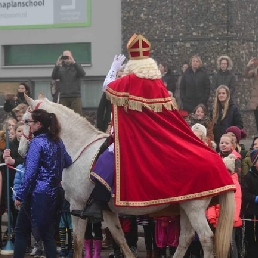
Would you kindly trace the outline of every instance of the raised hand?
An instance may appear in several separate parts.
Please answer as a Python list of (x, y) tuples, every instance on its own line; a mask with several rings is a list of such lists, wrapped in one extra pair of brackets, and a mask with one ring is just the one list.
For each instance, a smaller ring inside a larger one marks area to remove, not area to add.
[(61, 65), (62, 61), (61, 56), (62, 58), (62, 55), (60, 56), (59, 57), (57, 60), (56, 64), (57, 66)]
[(114, 58), (114, 60), (111, 66), (111, 69), (117, 71), (121, 70), (123, 67), (123, 62), (125, 61), (126, 57), (122, 54), (118, 55), (117, 54)]
[(254, 58), (252, 58), (248, 63), (247, 65), (248, 67), (254, 64)]

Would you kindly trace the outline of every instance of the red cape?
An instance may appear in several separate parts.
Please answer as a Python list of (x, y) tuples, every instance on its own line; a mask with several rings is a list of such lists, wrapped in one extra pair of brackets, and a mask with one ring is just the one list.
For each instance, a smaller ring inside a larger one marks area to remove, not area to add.
[(232, 179), (219, 155), (208, 147), (196, 137), (188, 125), (182, 118), (177, 110), (173, 109), (173, 104), (163, 83), (160, 79), (152, 80), (139, 78), (134, 75), (128, 75), (109, 84), (106, 90), (107, 96), (113, 104), (113, 118), (115, 137), (115, 204), (119, 206), (148, 206), (183, 201), (217, 195), (217, 194), (235, 189)]

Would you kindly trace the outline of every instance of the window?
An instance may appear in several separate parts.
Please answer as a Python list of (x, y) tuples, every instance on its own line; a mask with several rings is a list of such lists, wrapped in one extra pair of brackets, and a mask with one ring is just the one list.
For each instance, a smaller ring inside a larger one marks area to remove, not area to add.
[(81, 89), (81, 93), (82, 105), (84, 108), (97, 108), (99, 104), (100, 99), (102, 95), (102, 90), (103, 80), (99, 81), (88, 81), (84, 80), (86, 81), (82, 81)]
[[(90, 81), (84, 80), (81, 83), (81, 95), (82, 107), (85, 108), (97, 108), (99, 104), (100, 99), (102, 95), (102, 91), (103, 79), (99, 80), (100, 81), (94, 80)], [(47, 81), (34, 81), (35, 88), (34, 92), (35, 92), (34, 96), (31, 96), (35, 99), (37, 99), (39, 94), (42, 93), (46, 96), (45, 97), (52, 101), (52, 97), (50, 89), (50, 84), (51, 80)]]
[(35, 88), (34, 86), (35, 91), (34, 89), (34, 94), (33, 99), (38, 99), (38, 95), (41, 93), (43, 93), (45, 97), (51, 101), (52, 101), (52, 97), (50, 87), (51, 80), (47, 81), (35, 81), (34, 84)]
[(88, 43), (74, 43), (52, 44), (48, 44), (14, 45), (7, 45), (3, 46), (4, 52), (4, 66), (26, 66), (47, 65), (51, 65), (55, 64), (59, 56), (63, 54), (61, 53), (66, 50), (70, 50), (72, 53), (75, 60), (82, 64), (91, 64), (91, 43), (87, 42)]

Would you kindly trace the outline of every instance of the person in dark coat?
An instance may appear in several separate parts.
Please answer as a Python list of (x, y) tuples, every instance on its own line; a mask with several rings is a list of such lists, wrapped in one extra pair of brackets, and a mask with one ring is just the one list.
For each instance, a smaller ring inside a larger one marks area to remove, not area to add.
[(20, 104), (27, 104), (26, 100), (25, 99), (24, 94), (28, 95), (30, 98), (30, 89), (28, 85), (24, 82), (22, 82), (18, 87), (18, 91), (16, 96), (11, 94), (7, 94), (6, 97), (6, 99), (4, 105), (4, 111), (7, 112), (12, 112), (12, 117), (18, 120), (16, 117), (15, 113), (12, 110)]
[(258, 225), (257, 221), (252, 221), (258, 218), (258, 149), (256, 149), (251, 151), (250, 155), (251, 157), (252, 166), (247, 174), (244, 176), (242, 184), (242, 209), (243, 215), (245, 219), (250, 219), (250, 221), (245, 221), (245, 231), (246, 253), (247, 253), (246, 258), (256, 258), (258, 251)]
[(163, 63), (160, 63), (159, 65), (159, 69), (161, 73), (162, 77), (163, 78), (161, 78), (163, 82), (167, 88), (167, 90), (172, 92), (174, 97), (176, 89), (176, 80), (170, 69), (169, 69), (167, 64)]
[(219, 142), (222, 135), (225, 134), (227, 129), (232, 126), (236, 126), (240, 129), (243, 129), (243, 123), (242, 119), (241, 114), (237, 106), (231, 101), (229, 88), (228, 87), (224, 85), (220, 85), (217, 89), (216, 91), (216, 95), (214, 103), (213, 112), (213, 118), (214, 126), (213, 128), (214, 140), (218, 147), (219, 146)]
[(234, 94), (237, 83), (236, 80), (235, 75), (232, 73), (233, 63), (230, 57), (226, 56), (220, 56), (217, 60), (217, 69), (218, 69), (217, 73), (213, 76), (212, 83), (212, 87), (215, 91), (220, 85), (225, 85), (229, 88), (231, 97), (232, 100), (234, 95)]
[(105, 132), (107, 131), (109, 123), (111, 122), (111, 114), (112, 108), (110, 100), (109, 101), (106, 97), (106, 94), (107, 93), (103, 92), (99, 105), (97, 109), (97, 113), (96, 126), (100, 131)]
[(52, 80), (59, 80), (59, 88), (60, 94), (59, 103), (73, 110), (77, 113), (82, 114), (81, 90), (81, 80), (86, 74), (84, 70), (81, 65), (76, 62), (73, 57), (71, 51), (66, 50), (58, 59), (54, 68), (52, 72)]
[(183, 108), (185, 110), (189, 113), (192, 113), (194, 109), (197, 105), (202, 103), (203, 104), (207, 107), (207, 103), (210, 95), (210, 81), (207, 73), (202, 66), (202, 62), (199, 56), (193, 56), (190, 61), (190, 66), (185, 72), (183, 75), (181, 82), (180, 94), (182, 102)]
[(174, 97), (175, 97), (178, 108), (180, 110), (182, 105), (181, 102), (180, 89), (181, 82), (183, 75), (184, 74), (188, 67), (188, 63), (186, 62), (185, 61), (182, 65), (181, 70), (182, 73), (179, 76), (177, 80), (176, 87), (176, 89)]

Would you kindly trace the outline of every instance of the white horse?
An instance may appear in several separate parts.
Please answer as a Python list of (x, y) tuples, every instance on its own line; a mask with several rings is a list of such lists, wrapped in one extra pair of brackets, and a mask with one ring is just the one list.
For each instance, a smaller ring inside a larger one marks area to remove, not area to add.
[[(55, 113), (62, 127), (61, 137), (66, 147), (68, 152), (72, 156), (73, 163), (71, 167), (63, 171), (63, 178), (62, 184), (65, 191), (65, 197), (70, 202), (71, 210), (79, 210), (83, 208), (95, 185), (89, 180), (89, 171), (93, 160), (98, 150), (108, 135), (101, 132), (91, 125), (87, 120), (68, 108), (59, 104), (53, 103), (41, 96), (38, 101), (27, 97), (26, 98), (31, 110), (38, 109), (44, 109), (49, 112)], [(205, 212), (211, 200), (211, 197), (201, 199), (186, 201), (180, 203), (180, 234), (179, 245), (173, 257), (178, 258), (183, 257), (196, 232), (201, 242), (204, 253), (204, 258), (214, 258), (213, 238), (213, 234), (207, 222)], [(215, 252), (217, 258), (226, 258), (229, 250), (232, 233), (234, 213), (234, 193), (231, 191), (219, 195), (220, 211), (220, 215), (215, 236)], [(149, 214), (163, 209), (169, 205), (162, 205), (151, 207), (115, 207), (112, 199), (109, 204), (111, 211), (103, 211), (104, 220), (114, 238), (120, 246), (123, 252), (126, 257), (134, 257), (127, 244), (118, 218), (118, 213), (137, 215)], [(74, 235), (74, 258), (82, 258), (83, 243), (87, 220), (83, 220), (77, 217), (72, 216)], [(19, 152), (22, 155), (26, 154), (30, 132), (29, 125), (24, 125), (24, 134), (20, 141)], [(28, 109), (23, 118), (28, 119), (30, 115)]]

